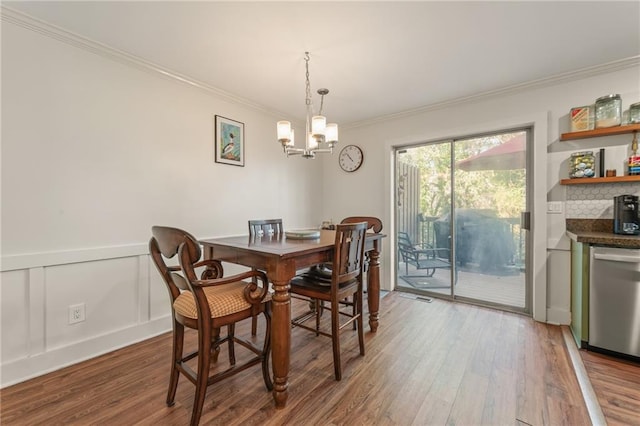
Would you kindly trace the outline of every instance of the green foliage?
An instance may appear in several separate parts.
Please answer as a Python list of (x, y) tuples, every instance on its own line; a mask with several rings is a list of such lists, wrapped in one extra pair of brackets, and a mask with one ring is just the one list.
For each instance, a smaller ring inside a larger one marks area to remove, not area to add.
[[(456, 168), (454, 176), (455, 182), (456, 208), (489, 209), (495, 211), (498, 217), (508, 218), (517, 217), (525, 210), (525, 169), (465, 171)], [(399, 160), (420, 169), (420, 211), (423, 215), (440, 217), (450, 211), (451, 188), (451, 142), (442, 142), (407, 149)], [(507, 141), (517, 134), (511, 133), (494, 136), (455, 141), (454, 147), (456, 163)]]

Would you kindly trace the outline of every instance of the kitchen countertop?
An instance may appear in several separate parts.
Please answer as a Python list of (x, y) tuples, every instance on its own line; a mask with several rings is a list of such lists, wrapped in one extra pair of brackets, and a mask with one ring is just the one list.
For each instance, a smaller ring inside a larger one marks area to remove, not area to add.
[(615, 247), (631, 248), (640, 249), (640, 235), (621, 235), (613, 233), (613, 219), (566, 219), (566, 233), (568, 237), (577, 242), (595, 245), (603, 245)]

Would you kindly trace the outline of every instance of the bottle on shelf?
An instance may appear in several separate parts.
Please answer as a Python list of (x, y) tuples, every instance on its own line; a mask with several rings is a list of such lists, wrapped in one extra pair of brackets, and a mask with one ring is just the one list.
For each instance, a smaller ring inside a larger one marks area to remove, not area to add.
[(640, 175), (640, 157), (638, 154), (638, 145), (637, 132), (635, 132), (634, 135), (631, 146), (631, 154), (628, 160), (628, 175), (633, 176)]

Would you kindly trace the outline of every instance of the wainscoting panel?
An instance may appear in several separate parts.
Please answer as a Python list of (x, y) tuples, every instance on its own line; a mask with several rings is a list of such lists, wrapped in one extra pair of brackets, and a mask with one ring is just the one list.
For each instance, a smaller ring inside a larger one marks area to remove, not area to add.
[[(51, 349), (68, 345), (78, 340), (85, 340), (93, 336), (100, 335), (137, 323), (138, 282), (137, 256), (58, 266), (46, 268), (46, 304), (45, 308), (47, 329), (46, 334), (46, 348)], [(85, 304), (86, 312), (86, 320), (75, 324), (68, 324), (68, 307), (77, 304)]]
[[(1, 319), (1, 388), (120, 348), (170, 330), (171, 326), (167, 289), (147, 253), (135, 253), (121, 258), (119, 252), (115, 257), (75, 262), (67, 258), (61, 265), (48, 262), (37, 262), (23, 269), (4, 270), (0, 276), (2, 284), (0, 289)], [(69, 305), (85, 304), (85, 321), (69, 324)], [(89, 257), (80, 253), (79, 260)]]
[(29, 316), (30, 312), (29, 297), (29, 270), (18, 270), (16, 271), (3, 272), (1, 276), (0, 297), (1, 321), (1, 336), (2, 342), (0, 356), (3, 363), (26, 357), (29, 355)]
[(169, 304), (169, 294), (166, 285), (163, 280), (155, 265), (149, 256), (147, 256), (147, 264), (150, 287), (149, 288), (149, 319), (153, 320), (164, 317), (170, 313)]

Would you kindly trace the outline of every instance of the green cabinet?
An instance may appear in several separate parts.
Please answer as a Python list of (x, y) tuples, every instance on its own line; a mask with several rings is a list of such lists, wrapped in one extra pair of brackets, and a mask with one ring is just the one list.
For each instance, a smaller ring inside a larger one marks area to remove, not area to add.
[(571, 330), (578, 347), (584, 347), (588, 341), (589, 333), (588, 327), (589, 321), (589, 244), (580, 243), (573, 240), (571, 242)]

